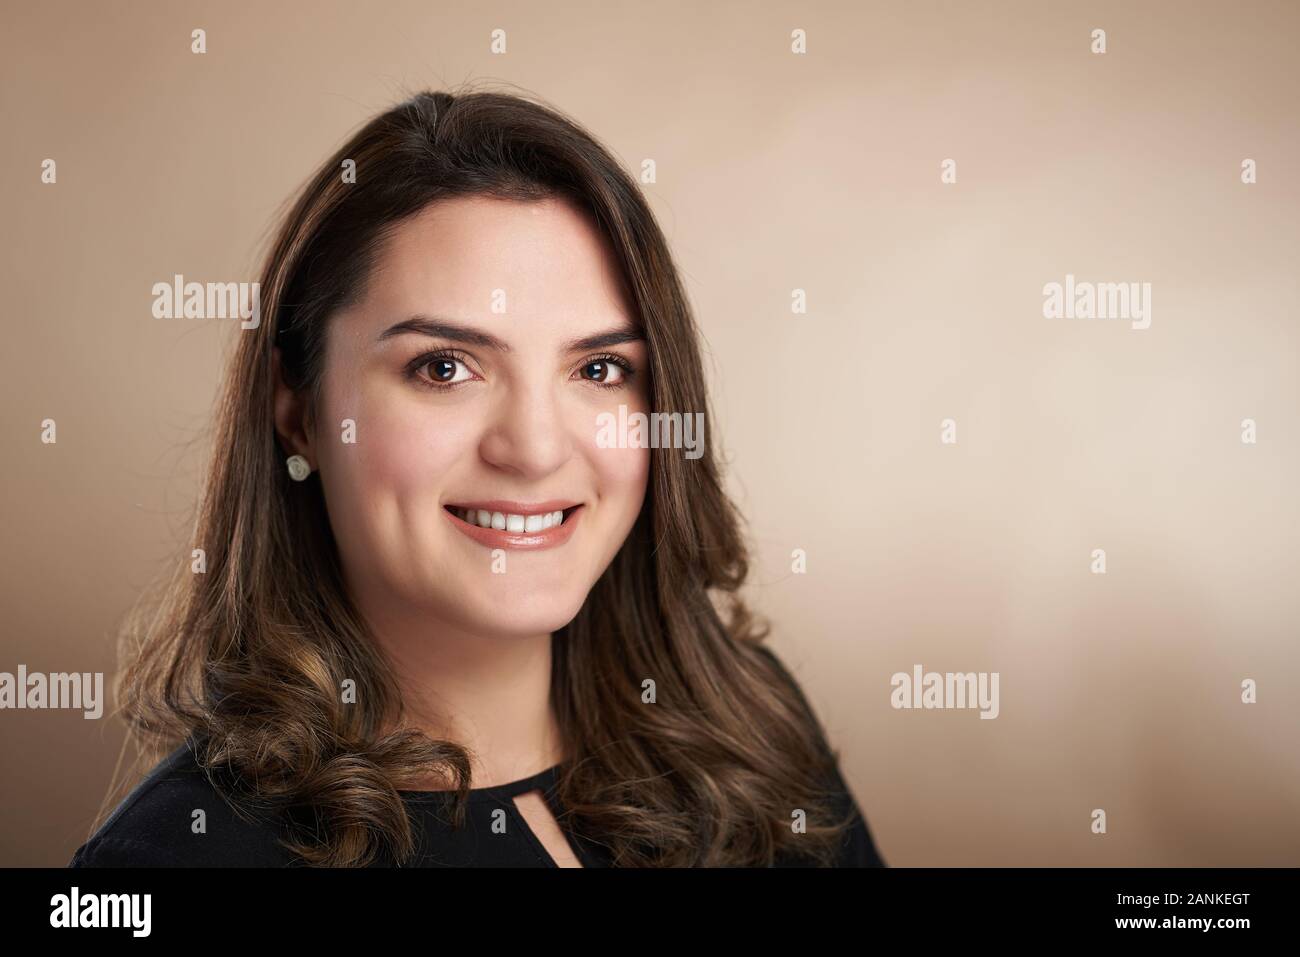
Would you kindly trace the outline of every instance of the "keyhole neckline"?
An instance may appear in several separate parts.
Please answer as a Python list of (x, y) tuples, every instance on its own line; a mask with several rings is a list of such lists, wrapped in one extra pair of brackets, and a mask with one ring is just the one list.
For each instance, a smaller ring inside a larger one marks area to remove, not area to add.
[[(497, 801), (510, 799), (515, 796), (539, 789), (548, 795), (553, 791), (561, 765), (557, 764), (532, 775), (513, 781), (493, 786), (469, 789), (468, 796), (471, 801)], [(456, 793), (451, 790), (399, 790), (398, 794), (405, 799), (418, 801), (450, 799)]]

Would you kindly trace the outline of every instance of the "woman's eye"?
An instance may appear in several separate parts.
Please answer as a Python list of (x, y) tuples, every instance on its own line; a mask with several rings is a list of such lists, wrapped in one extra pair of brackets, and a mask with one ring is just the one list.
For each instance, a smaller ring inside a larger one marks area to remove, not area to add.
[(583, 365), (582, 370), (585, 378), (603, 385), (611, 385), (620, 384), (625, 371), (614, 363), (604, 360), (595, 360)]
[[(477, 378), (466, 359), (453, 354), (443, 353), (422, 356), (412, 361), (407, 367), (406, 375), (420, 384), (434, 388), (450, 388)], [(605, 388), (622, 388), (634, 374), (634, 370), (623, 359), (612, 356), (598, 356), (590, 359), (579, 368), (579, 375), (593, 384)]]
[[(457, 382), (464, 381), (472, 377), (465, 363), (459, 360), (445, 357), (438, 357), (427, 362), (421, 367), (424, 371), (424, 375), (431, 381), (438, 384), (453, 384)], [(458, 376), (457, 366), (463, 374)]]

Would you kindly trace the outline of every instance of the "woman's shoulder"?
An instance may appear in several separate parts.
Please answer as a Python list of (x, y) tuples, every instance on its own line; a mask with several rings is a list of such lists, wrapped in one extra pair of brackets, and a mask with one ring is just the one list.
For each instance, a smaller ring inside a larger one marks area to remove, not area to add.
[(290, 857), (277, 841), (278, 828), (270, 817), (260, 819), (249, 807), (238, 812), (228, 796), (218, 789), (198, 762), (192, 741), (187, 741), (161, 761), (136, 785), (88, 840), (77, 849), (68, 867), (175, 867), (284, 866)]
[[(760, 642), (752, 646), (772, 664), (777, 672), (793, 691), (816, 728), (822, 746), (829, 754), (833, 769), (828, 786), (838, 817), (852, 819), (849, 827), (845, 830), (834, 867), (888, 867), (876, 846), (866, 819), (841, 771), (838, 750), (833, 748), (817, 715), (805, 693), (789, 668), (771, 648)], [(806, 866), (799, 857), (787, 856), (776, 861), (776, 867), (795, 867)]]

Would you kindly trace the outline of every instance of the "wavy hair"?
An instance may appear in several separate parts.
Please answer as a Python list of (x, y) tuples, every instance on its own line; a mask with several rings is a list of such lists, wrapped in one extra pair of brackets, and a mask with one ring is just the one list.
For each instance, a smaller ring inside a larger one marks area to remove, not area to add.
[[(330, 316), (363, 296), (372, 267), (392, 228), (442, 198), (474, 194), (525, 200), (564, 196), (589, 213), (612, 244), (647, 343), (652, 409), (708, 410), (698, 331), (664, 236), (634, 181), (588, 131), (538, 100), (499, 91), (421, 92), (369, 121), (323, 164), (285, 209), (261, 270), (262, 323), (238, 334), (213, 421), (213, 452), (189, 547), (206, 550), (207, 573), (193, 574), (187, 562), (133, 613), (123, 632), (117, 694), (129, 733), (146, 765), (188, 738), (210, 778), (242, 803), (284, 810), (282, 844), (310, 865), (353, 866), (409, 859), (416, 835), (398, 790), (434, 773), (449, 780), (458, 822), (471, 781), (468, 751), (400, 724), (405, 711), (395, 676), (346, 592), (318, 477), (291, 483), (273, 421), (274, 347), (279, 347), (285, 384), (318, 397)], [(816, 865), (831, 863), (850, 819), (837, 811), (833, 785), (838, 755), (791, 675), (762, 643), (770, 627), (749, 612), (738, 591), (748, 575), (747, 549), (711, 444), (697, 460), (652, 448), (650, 491), (627, 540), (590, 592), (576, 617), (553, 635), (552, 698), (568, 755), (557, 783), (568, 826), (607, 847), (615, 866), (768, 866), (787, 852)], [(796, 807), (807, 811), (807, 832), (795, 835), (789, 823)], [(658, 703), (642, 703), (642, 681), (654, 678)], [(340, 684), (356, 681), (356, 704), (341, 703)], [(354, 161), (355, 183), (340, 174)]]

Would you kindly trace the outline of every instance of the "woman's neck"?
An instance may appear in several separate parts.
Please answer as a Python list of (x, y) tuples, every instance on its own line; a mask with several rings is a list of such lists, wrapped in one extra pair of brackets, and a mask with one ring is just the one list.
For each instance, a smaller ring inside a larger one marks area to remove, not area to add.
[[(551, 697), (552, 637), (549, 633), (530, 637), (489, 637), (469, 634), (425, 622), (417, 630), (376, 629), (376, 639), (396, 675), (406, 711), (401, 727), (417, 729), (432, 739), (452, 741), (470, 750), (472, 787), (491, 787), (531, 776), (564, 760), (564, 748)], [(442, 789), (450, 785), (444, 780), (429, 789)]]

